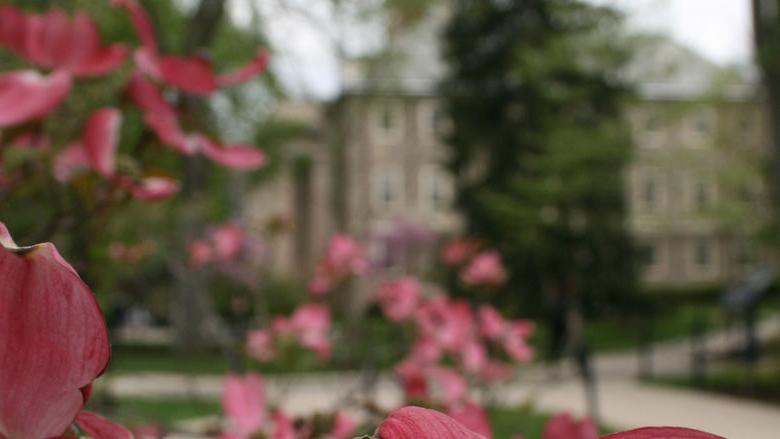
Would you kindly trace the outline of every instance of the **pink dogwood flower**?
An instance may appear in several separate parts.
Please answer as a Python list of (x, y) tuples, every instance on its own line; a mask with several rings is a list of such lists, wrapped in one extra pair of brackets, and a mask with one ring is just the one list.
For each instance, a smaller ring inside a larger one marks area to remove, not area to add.
[(274, 347), (274, 339), (272, 331), (269, 329), (262, 329), (249, 332), (247, 339), (247, 353), (253, 358), (261, 362), (266, 362), (272, 360), (275, 354)]
[(460, 238), (450, 241), (441, 251), (440, 258), (443, 263), (448, 266), (457, 266), (466, 262), (473, 254), (477, 249), (478, 245), (476, 241), (466, 238)]
[(186, 133), (181, 126), (176, 109), (166, 101), (161, 91), (143, 77), (139, 72), (135, 72), (131, 77), (128, 83), (128, 93), (130, 97), (144, 112), (144, 122), (157, 136), (164, 145), (182, 154), (189, 155), (201, 153), (213, 161), (221, 165), (235, 170), (244, 171), (254, 170), (263, 166), (267, 161), (265, 154), (259, 149), (245, 145), (224, 145), (198, 132)]
[(229, 86), (244, 82), (256, 76), (264, 71), (268, 62), (268, 54), (265, 50), (258, 51), (253, 60), (247, 65), (234, 71), (221, 75), (214, 74), (212, 64), (205, 58), (198, 56), (180, 56), (160, 54), (153, 26), (148, 15), (136, 0), (113, 0), (114, 5), (125, 8), (128, 12), (132, 23), (141, 42), (142, 47), (136, 50), (135, 57), (136, 63), (142, 72), (153, 79), (163, 82), (187, 93), (200, 96), (208, 96), (222, 86)]
[(358, 423), (344, 411), (340, 410), (336, 412), (333, 421), (333, 425), (331, 431), (322, 439), (351, 439), (358, 427)]
[(692, 439), (726, 439), (726, 438), (712, 434), (692, 429), (677, 427), (647, 427), (613, 434), (602, 437), (604, 439)]
[(312, 350), (321, 358), (329, 358), (331, 351), (331, 347), (328, 335), (331, 324), (330, 310), (326, 305), (310, 303), (299, 306), (291, 317), (292, 326), (302, 346)]
[[(53, 244), (47, 243), (26, 247), (17, 246), (4, 224), (0, 223), (0, 360), (0, 432), (0, 436), (9, 439), (42, 439), (60, 436), (68, 429), (84, 406), (90, 393), (92, 383), (106, 368), (110, 354), (107, 329), (94, 296), (75, 271), (59, 254)], [(91, 415), (82, 415), (79, 422), (96, 431), (107, 428), (103, 422)]]
[(265, 391), (264, 383), (258, 374), (249, 374), (244, 377), (230, 374), (225, 380), (222, 405), (226, 416), (230, 422), (230, 432), (240, 438), (248, 438), (260, 431), (265, 421), (266, 412)]
[(309, 291), (316, 295), (324, 295), (341, 283), (355, 276), (365, 273), (369, 266), (369, 262), (365, 254), (365, 250), (350, 236), (338, 234), (331, 237), (324, 255), (318, 263), (314, 278), (309, 285)]
[(3, 6), (0, 13), (0, 44), (39, 67), (45, 69), (65, 71), (77, 76), (97, 76), (109, 73), (117, 69), (128, 59), (129, 49), (121, 44), (101, 45), (99, 32), (94, 21), (85, 12), (78, 12), (71, 18), (63, 9), (53, 8), (43, 14), (27, 14), (11, 6)]
[(380, 425), (374, 437), (376, 439), (487, 439), (482, 435), (470, 430), (454, 419), (442, 413), (433, 410), (412, 406), (407, 406), (393, 411)]
[(451, 406), (447, 411), (447, 415), (454, 419), (470, 430), (480, 434), (489, 439), (493, 438), (492, 428), (486, 411), (480, 406), (472, 402), (466, 402), (461, 404)]
[(31, 70), (21, 70), (0, 74), (0, 128), (18, 124), (43, 117), (54, 111), (67, 98), (72, 86), (72, 78), (69, 72), (58, 71), (46, 76)]
[(598, 439), (599, 436), (597, 426), (588, 418), (578, 421), (574, 419), (567, 413), (561, 413), (552, 417), (548, 422), (544, 430), (542, 439)]
[(460, 276), (461, 280), (467, 285), (481, 287), (481, 286), (490, 287), (501, 286), (506, 280), (506, 273), (500, 256), (497, 251), (486, 251), (476, 255), (461, 271)]
[(377, 296), (385, 316), (392, 321), (402, 321), (411, 318), (414, 314), (417, 308), (421, 291), (421, 287), (419, 283), (416, 279), (409, 277), (404, 277), (393, 280), (383, 283), (379, 288)]

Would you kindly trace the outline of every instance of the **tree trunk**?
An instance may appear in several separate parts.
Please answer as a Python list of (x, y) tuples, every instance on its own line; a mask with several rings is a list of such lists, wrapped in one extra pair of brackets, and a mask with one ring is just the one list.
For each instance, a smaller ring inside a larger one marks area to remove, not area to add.
[[(193, 352), (206, 350), (220, 345), (225, 333), (215, 312), (208, 288), (208, 275), (201, 270), (193, 270), (180, 263), (174, 271), (177, 281), (171, 300), (171, 321), (174, 327), (176, 349), (180, 351)], [(202, 234), (205, 225), (202, 201), (209, 165), (201, 156), (185, 157), (181, 196), (182, 204), (180, 215), (178, 244), (180, 249), (186, 249), (188, 243)], [(218, 24), (224, 12), (224, 0), (202, 0), (191, 19), (184, 43), (185, 52), (192, 53), (205, 50), (212, 40)], [(183, 96), (183, 117), (194, 126), (208, 126), (208, 110), (203, 100), (188, 96)], [(186, 257), (182, 257), (179, 261), (186, 261)]]

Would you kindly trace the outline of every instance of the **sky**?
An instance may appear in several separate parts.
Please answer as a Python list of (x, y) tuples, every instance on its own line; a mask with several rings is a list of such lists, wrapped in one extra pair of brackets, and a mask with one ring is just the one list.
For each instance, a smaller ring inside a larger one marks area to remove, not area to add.
[[(732, 64), (747, 65), (751, 62), (751, 31), (750, 0), (587, 0), (593, 3), (606, 4), (618, 7), (626, 13), (630, 29), (663, 33), (698, 52), (707, 58), (720, 64)], [(278, 51), (272, 66), (292, 94), (304, 98), (327, 99), (338, 95), (341, 73), (330, 46), (322, 34), (322, 29), (316, 30), (312, 28), (311, 23), (299, 18), (281, 17), (277, 14), (273, 14), (270, 37)], [(248, 7), (246, 2), (255, 1), (262, 5), (265, 0), (233, 0), (232, 10), (236, 19), (247, 16)], [(315, 0), (299, 0), (305, 8), (309, 7), (316, 17), (327, 19), (328, 10), (317, 11), (314, 5), (323, 4)]]
[(749, 64), (751, 59), (752, 35), (750, 0), (590, 0), (594, 3), (609, 4), (617, 6), (627, 13), (630, 27), (642, 30), (660, 31), (701, 53), (707, 58), (722, 64)]

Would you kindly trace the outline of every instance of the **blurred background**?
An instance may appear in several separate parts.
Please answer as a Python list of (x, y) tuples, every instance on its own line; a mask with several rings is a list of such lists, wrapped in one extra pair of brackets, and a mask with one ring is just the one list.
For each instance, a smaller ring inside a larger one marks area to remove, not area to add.
[[(505, 437), (499, 427), (521, 418), (530, 425), (561, 409), (596, 418), (607, 430), (653, 424), (682, 424), (734, 437), (773, 438), (780, 429), (780, 313), (775, 276), (779, 246), (777, 214), (780, 167), (780, 2), (765, 0), (143, 0), (157, 28), (160, 47), (168, 53), (199, 53), (221, 66), (241, 65), (263, 46), (272, 54), (268, 72), (255, 80), (217, 92), (191, 106), (197, 126), (230, 142), (248, 141), (264, 150), (269, 163), (254, 173), (236, 173), (203, 161), (130, 146), (146, 136), (139, 112), (125, 115), (118, 166), (133, 170), (141, 164), (155, 176), (182, 176), (179, 197), (153, 204), (95, 196), (96, 178), (85, 175), (65, 184), (52, 180), (37, 151), (0, 145), (0, 216), (21, 244), (52, 240), (98, 295), (113, 335), (113, 361), (95, 402), (102, 411), (131, 424), (154, 421), (171, 431), (189, 431), (219, 410), (219, 387), (211, 377), (237, 369), (256, 369), (278, 377), (277, 395), (295, 394), (295, 376), (323, 379), (305, 390), (326, 393), (351, 371), (371, 371), (377, 381), (403, 357), (405, 340), (382, 317), (371, 295), (381, 280), (409, 274), (472, 303), (491, 303), (508, 316), (535, 320), (535, 359), (514, 385), (495, 395), (506, 409), (493, 412), (497, 438)], [(337, 340), (331, 361), (323, 363), (310, 353), (293, 352), (261, 366), (237, 358), (230, 351), (249, 326), (292, 311), (308, 296), (307, 288), (332, 234), (348, 234), (366, 246), (372, 275), (357, 279), (333, 298)], [(444, 245), (464, 236), (500, 252), (507, 281), (497, 288), (471, 288), (439, 259)], [(121, 94), (123, 72), (83, 83), (42, 129), (55, 145), (65, 144), (91, 110)], [(136, 37), (128, 17), (101, 0), (2, 0), (32, 13), (55, 7), (86, 10), (97, 22), (104, 42), (133, 42)], [(240, 258), (203, 266), (194, 262), (191, 243), (229, 222), (247, 233)], [(3, 49), (0, 64), (5, 72), (25, 65)], [(306, 406), (305, 395), (286, 404)]]

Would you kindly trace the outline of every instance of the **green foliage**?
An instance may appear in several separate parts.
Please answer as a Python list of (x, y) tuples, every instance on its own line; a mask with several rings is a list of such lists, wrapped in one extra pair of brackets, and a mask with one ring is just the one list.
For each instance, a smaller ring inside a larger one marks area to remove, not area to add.
[(630, 158), (631, 140), (622, 116), (624, 102), (631, 96), (629, 87), (619, 81), (617, 74), (628, 58), (626, 49), (617, 42), (622, 18), (612, 9), (592, 6), (582, 1), (539, 0), (477, 1), (460, 1), (445, 35), (446, 51), (452, 70), (442, 88), (454, 127), (447, 140), (452, 149), (450, 167), (457, 179), (459, 208), (466, 214), (468, 231), (499, 249), (511, 272), (511, 283), (499, 299), (506, 307), (539, 310), (547, 295), (579, 297), (590, 310), (600, 303), (618, 304), (635, 289), (635, 250), (626, 228), (623, 181), (623, 169)]

